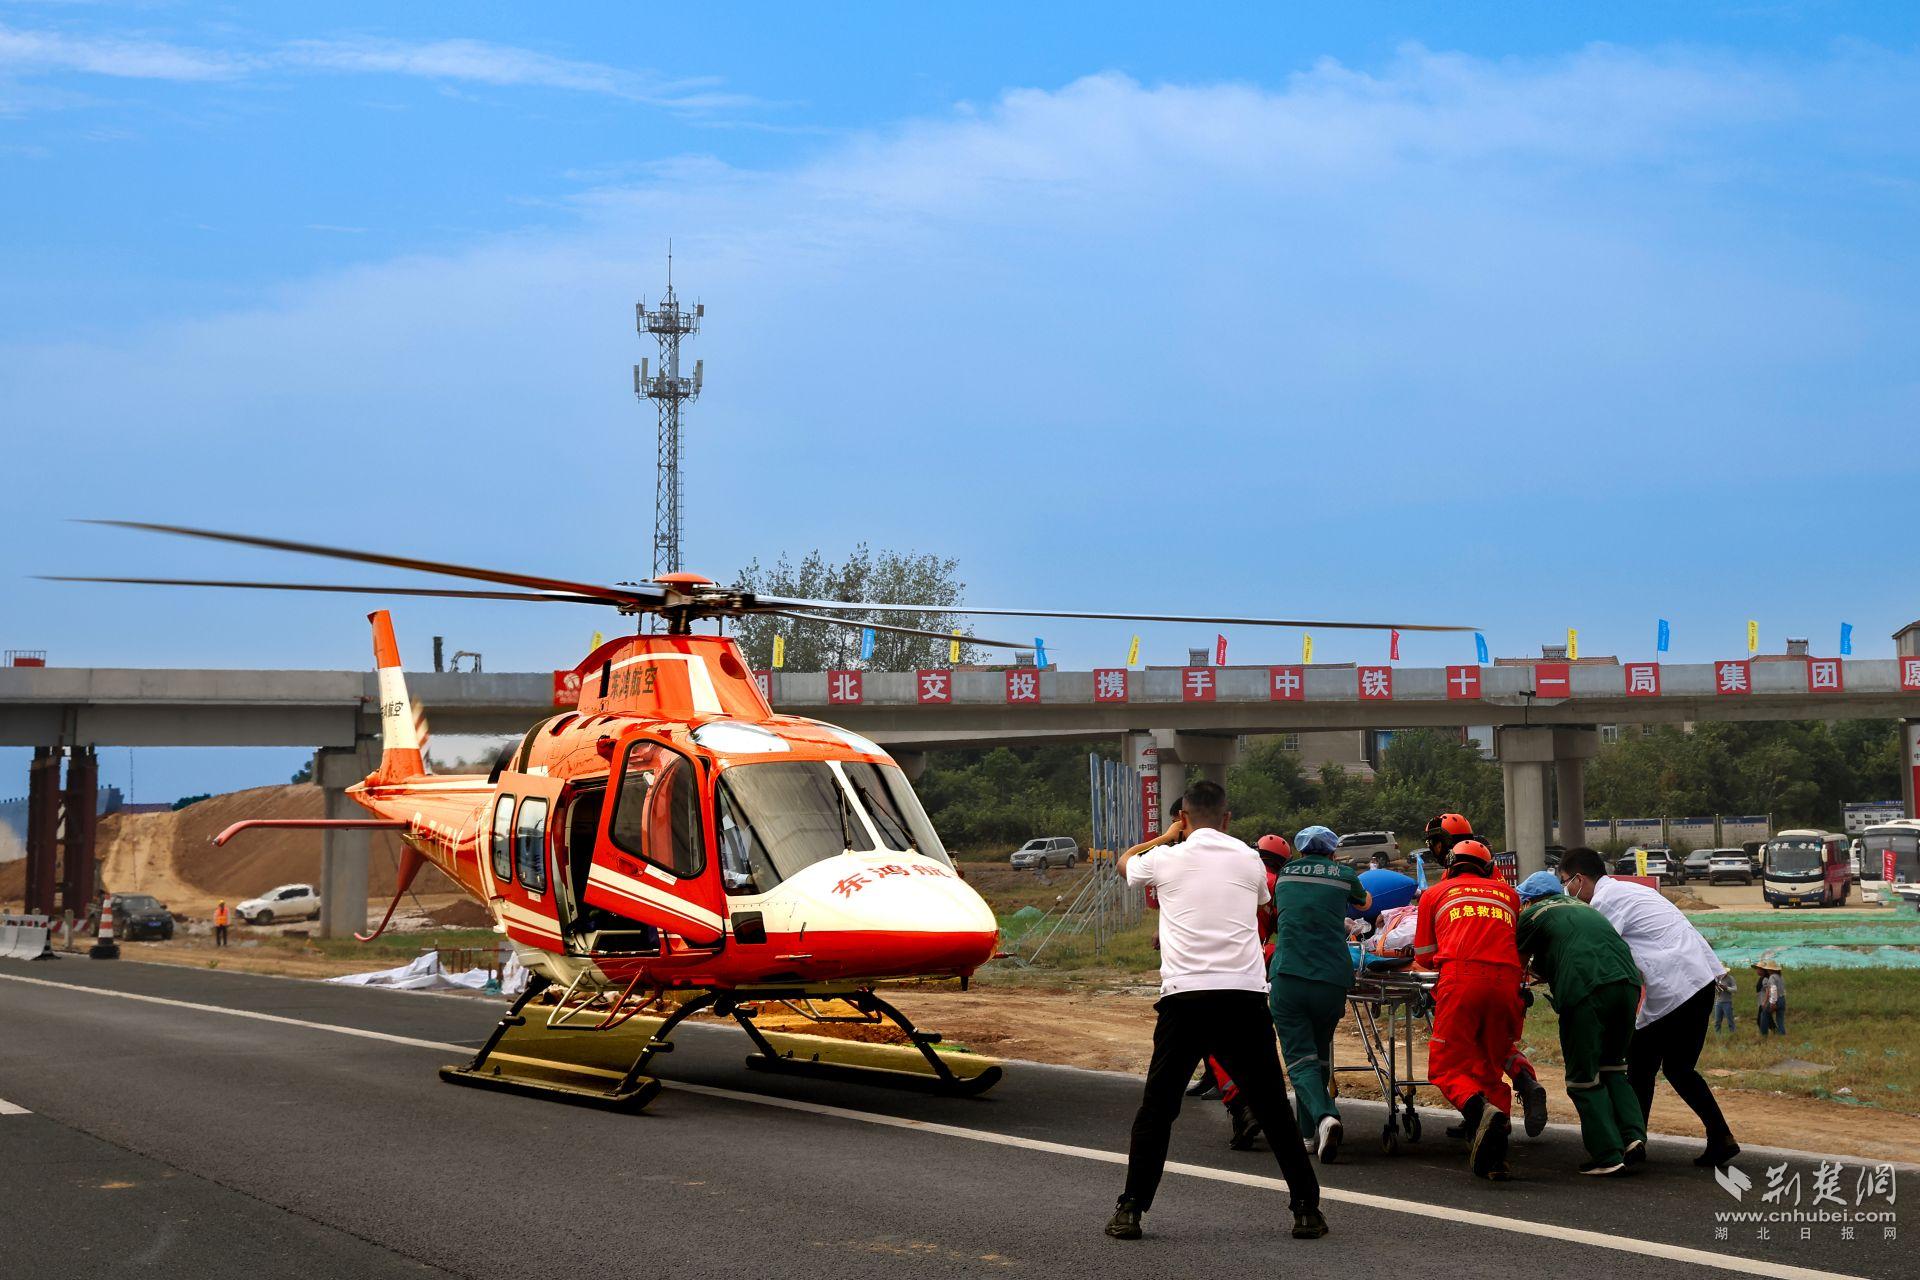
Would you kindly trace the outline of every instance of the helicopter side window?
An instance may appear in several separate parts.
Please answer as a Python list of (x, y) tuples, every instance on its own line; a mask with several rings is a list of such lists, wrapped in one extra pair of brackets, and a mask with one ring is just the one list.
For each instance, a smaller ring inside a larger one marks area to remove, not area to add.
[(700, 811), (698, 785), (690, 763), (683, 755), (642, 739), (628, 746), (608, 833), (617, 846), (682, 879), (697, 877), (705, 870), (706, 858)]
[(513, 832), (514, 797), (503, 792), (497, 799), (494, 814), (491, 837), (492, 869), (495, 881), (504, 885), (512, 880), (513, 862), (512, 836)]
[(515, 851), (518, 874), (524, 889), (531, 893), (544, 893), (547, 886), (545, 851), (545, 833), (548, 804), (544, 798), (529, 798), (521, 802), (515, 836)]

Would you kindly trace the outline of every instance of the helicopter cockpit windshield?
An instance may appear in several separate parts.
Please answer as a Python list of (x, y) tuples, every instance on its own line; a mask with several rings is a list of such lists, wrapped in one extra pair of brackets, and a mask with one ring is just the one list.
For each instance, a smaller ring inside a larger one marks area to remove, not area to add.
[(872, 852), (878, 847), (904, 852), (915, 851), (949, 866), (951, 862), (913, 792), (899, 771), (862, 762), (768, 762), (733, 766), (722, 772), (717, 790), (716, 817), (726, 890), (732, 894), (763, 893), (810, 865), (847, 852)]

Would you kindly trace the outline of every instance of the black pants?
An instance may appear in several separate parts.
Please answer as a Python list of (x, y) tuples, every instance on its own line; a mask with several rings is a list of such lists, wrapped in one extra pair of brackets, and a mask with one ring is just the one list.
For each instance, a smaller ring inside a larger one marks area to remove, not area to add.
[(1214, 1056), (1240, 1089), (1240, 1098), (1262, 1126), (1288, 1184), (1292, 1208), (1318, 1207), (1320, 1188), (1289, 1105), (1266, 996), (1254, 990), (1189, 992), (1162, 997), (1158, 1002), (1153, 1052), (1141, 1104), (1132, 1126), (1125, 1193), (1143, 1212), (1150, 1207), (1163, 1172), (1173, 1123), (1181, 1108), (1183, 1093), (1199, 1061)]
[(1634, 1033), (1627, 1052), (1628, 1078), (1646, 1116), (1650, 1121), (1656, 1074), (1663, 1074), (1675, 1091), (1703, 1122), (1709, 1148), (1732, 1145), (1734, 1138), (1708, 1084), (1696, 1067), (1707, 1036), (1715, 1000), (1715, 983), (1709, 982), (1682, 1004)]

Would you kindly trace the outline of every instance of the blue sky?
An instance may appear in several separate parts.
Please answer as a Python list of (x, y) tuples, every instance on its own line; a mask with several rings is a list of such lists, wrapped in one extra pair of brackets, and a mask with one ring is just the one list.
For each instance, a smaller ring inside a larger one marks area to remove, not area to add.
[[(1868, 657), (1913, 616), (1905, 509), (1920, 391), (1915, 234), (1920, 202), (1920, 10), (1860, 4), (1214, 6), (1175, 18), (1162, 6), (266, 6), (0, 4), (0, 406), (15, 482), (0, 513), (6, 647), (45, 647), (60, 664), (358, 666), (368, 647), (357, 603), (67, 587), (24, 580), (37, 571), (328, 578), (331, 567), (63, 524), (82, 515), (206, 524), (608, 580), (647, 569), (653, 416), (631, 400), (632, 302), (657, 296), (669, 236), (683, 292), (707, 302), (707, 383), (689, 441), (688, 559), (721, 579), (751, 557), (869, 543), (958, 555), (974, 602), (1388, 617), (1481, 624), (1497, 653), (1527, 653), (1579, 626), (1584, 652), (1646, 656), (1657, 616), (1674, 620), (1676, 661), (1734, 654), (1754, 616), (1770, 649), (1796, 634), (1831, 652), (1843, 618)], [(433, 633), (505, 670), (570, 662), (601, 620), (587, 613), (411, 603), (396, 610), (404, 654), (421, 664)], [(285, 776), (283, 755), (143, 753), (141, 798)], [(1045, 627), (1051, 657), (1073, 667), (1121, 660), (1129, 628)], [(1297, 633), (1232, 632), (1230, 658), (1258, 662), (1297, 655)], [(1147, 628), (1145, 658), (1169, 662), (1211, 635)], [(1408, 662), (1464, 660), (1472, 641), (1408, 637)], [(1380, 657), (1384, 640), (1317, 635), (1321, 660)]]

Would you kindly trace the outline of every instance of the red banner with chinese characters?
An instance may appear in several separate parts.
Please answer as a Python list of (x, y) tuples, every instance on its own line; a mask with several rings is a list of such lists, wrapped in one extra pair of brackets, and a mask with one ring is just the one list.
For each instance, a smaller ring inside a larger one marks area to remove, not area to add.
[(1539, 663), (1534, 665), (1535, 697), (1542, 699), (1564, 699), (1571, 697), (1570, 664), (1562, 663)]
[(1807, 685), (1809, 693), (1839, 693), (1843, 691), (1844, 677), (1840, 660), (1836, 658), (1809, 658), (1806, 664)]
[(917, 699), (920, 704), (950, 704), (952, 700), (952, 671), (945, 669), (925, 669), (916, 671), (916, 685)]
[(1715, 695), (1745, 695), (1751, 693), (1751, 668), (1748, 660), (1725, 660), (1714, 663)]
[(1211, 702), (1215, 700), (1216, 680), (1215, 669), (1207, 667), (1189, 667), (1182, 670), (1182, 693), (1183, 701), (1192, 702)]
[(1626, 695), (1630, 697), (1659, 696), (1661, 691), (1660, 665), (1656, 663), (1628, 663), (1623, 666)]
[(753, 679), (763, 699), (771, 705), (771, 671), (766, 669), (759, 669), (752, 672)]
[(1270, 700), (1281, 701), (1295, 701), (1304, 700), (1304, 666), (1295, 665), (1291, 666), (1276, 666), (1270, 668)]
[(1160, 778), (1154, 774), (1142, 775), (1140, 783), (1142, 830), (1146, 839), (1160, 834)]
[(1373, 667), (1362, 666), (1357, 668), (1358, 697), (1363, 700), (1391, 700), (1393, 696), (1392, 671), (1390, 667), (1379, 666)]
[(1039, 672), (1032, 668), (1015, 668), (1005, 671), (1006, 702), (1010, 704), (1032, 704), (1041, 702)]
[(1127, 702), (1129, 695), (1129, 671), (1124, 668), (1104, 668), (1093, 670), (1094, 698), (1095, 702)]
[(862, 675), (860, 671), (835, 670), (826, 672), (828, 700), (830, 704), (839, 705), (859, 704), (862, 700)]
[(1216, 636), (1215, 665), (1220, 666), (1226, 665), (1227, 649), (1227, 638), (1222, 634)]
[(1482, 694), (1481, 669), (1478, 665), (1453, 666), (1446, 667), (1447, 697), (1451, 700), (1468, 700), (1480, 698)]

